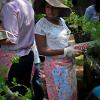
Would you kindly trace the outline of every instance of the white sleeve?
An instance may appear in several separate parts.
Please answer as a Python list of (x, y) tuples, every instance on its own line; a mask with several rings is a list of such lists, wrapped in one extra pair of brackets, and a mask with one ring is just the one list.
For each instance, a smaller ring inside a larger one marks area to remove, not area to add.
[(64, 28), (66, 29), (68, 34), (69, 34), (70, 36), (71, 32), (67, 26), (64, 19), (62, 18), (60, 18), (62, 22)]
[(34, 33), (37, 34), (41, 35), (45, 35), (44, 29), (43, 26), (44, 24), (42, 20), (40, 19), (36, 24), (34, 29)]
[(35, 40), (34, 41), (34, 46), (33, 44), (32, 49), (34, 53), (34, 62), (35, 64), (40, 63), (39, 53), (38, 52)]

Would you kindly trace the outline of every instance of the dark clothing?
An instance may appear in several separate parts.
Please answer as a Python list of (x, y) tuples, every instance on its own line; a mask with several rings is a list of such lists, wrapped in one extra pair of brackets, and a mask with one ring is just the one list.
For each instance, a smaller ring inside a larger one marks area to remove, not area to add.
[[(8, 81), (9, 87), (12, 87), (11, 81), (12, 83), (14, 77), (15, 79), (16, 77), (16, 81), (19, 85), (20, 84), (27, 86), (29, 88), (31, 88), (31, 84), (30, 83), (31, 79), (32, 65), (33, 67), (34, 55), (32, 51), (29, 53), (29, 55), (24, 56), (20, 57), (19, 62), (20, 63), (16, 63), (12, 64), (10, 71), (9, 70)], [(44, 96), (44, 94), (42, 86), (43, 85), (42, 81), (40, 77), (40, 71), (39, 69), (35, 67), (35, 70), (34, 75), (32, 81), (32, 83), (34, 91), (35, 97), (34, 99), (37, 100), (42, 100)], [(15, 86), (15, 87), (10, 89), (14, 92), (18, 91), (20, 94), (25, 95), (25, 94), (27, 91), (27, 89), (23, 86)]]
[[(34, 77), (32, 79), (32, 84), (34, 91), (35, 96), (34, 100), (43, 100), (44, 96), (44, 92), (43, 85), (44, 85), (42, 80), (40, 76), (40, 72), (41, 64), (36, 64), (35, 66), (35, 70)], [(45, 57), (43, 56), (39, 56), (41, 62), (44, 62), (45, 61)]]
[(77, 5), (78, 1), (76, 0), (72, 0), (72, 3), (75, 7)]
[(32, 80), (32, 84), (34, 91), (35, 96), (34, 100), (42, 100), (44, 97), (43, 82), (42, 79), (40, 77), (40, 69), (39, 69), (35, 67), (35, 71), (34, 76)]
[[(13, 78), (16, 78), (16, 82), (18, 83), (26, 86), (28, 87), (32, 86), (30, 84), (31, 76), (32, 68), (34, 59), (34, 55), (32, 51), (30, 51), (30, 53), (28, 55), (20, 57), (19, 62), (20, 63), (16, 63), (12, 64), (11, 68), (8, 75), (8, 83), (11, 87), (12, 86), (11, 83), (13, 80)], [(19, 89), (19, 87), (17, 88), (13, 88), (12, 91), (19, 91), (19, 93), (24, 94), (25, 90), (22, 86), (22, 89)]]

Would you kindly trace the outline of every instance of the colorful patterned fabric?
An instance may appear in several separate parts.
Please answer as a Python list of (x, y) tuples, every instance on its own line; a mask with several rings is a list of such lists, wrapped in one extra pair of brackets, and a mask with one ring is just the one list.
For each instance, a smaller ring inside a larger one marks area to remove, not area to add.
[[(7, 67), (8, 71), (11, 66), (13, 57), (15, 56), (15, 53), (13, 52), (4, 52), (1, 48), (0, 51), (0, 67), (6, 67)], [(7, 75), (9, 73), (5, 73), (6, 75), (6, 76), (3, 77), (7, 78)], [(0, 68), (1, 69), (3, 68)]]
[(8, 67), (10, 67), (12, 63), (12, 60), (15, 55), (15, 53), (13, 52), (4, 52), (1, 48), (0, 50), (0, 65), (4, 65)]
[(46, 76), (46, 83), (48, 95), (48, 99), (51, 100), (77, 100), (77, 87), (76, 76), (75, 69), (72, 63), (71, 59), (62, 58), (61, 56), (55, 56), (51, 57), (47, 57), (47, 58), (44, 64), (43, 69), (44, 67), (44, 72)]

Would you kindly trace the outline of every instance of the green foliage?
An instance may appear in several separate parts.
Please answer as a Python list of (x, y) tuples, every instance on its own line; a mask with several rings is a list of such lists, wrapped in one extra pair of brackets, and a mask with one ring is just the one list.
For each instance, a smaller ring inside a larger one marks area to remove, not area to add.
[(100, 53), (100, 45), (95, 44), (95, 46), (91, 48), (87, 48), (87, 54), (95, 58), (99, 56), (100, 55), (99, 51)]
[(82, 54), (80, 55), (76, 57), (75, 56), (75, 61), (76, 65), (83, 65), (84, 61), (84, 55)]
[(2, 76), (0, 76), (0, 94), (3, 90), (5, 85), (5, 82)]
[(19, 61), (20, 57), (18, 56), (14, 56), (12, 59), (12, 63), (14, 64), (15, 63), (19, 63)]
[(79, 25), (82, 29), (83, 33), (87, 34), (90, 33), (91, 33), (92, 40), (100, 39), (100, 22), (94, 21), (90, 21), (85, 18), (83, 17), (85, 16), (80, 16), (73, 12), (70, 14), (70, 17), (68, 17), (64, 20), (68, 23), (71, 24), (71, 28), (72, 27), (77, 30), (78, 30)]
[(4, 65), (1, 65), (0, 63), (0, 76), (4, 77), (5, 78), (7, 74), (8, 70), (8, 67)]
[(95, 59), (91, 56), (86, 56), (84, 63), (84, 64), (89, 66), (91, 70), (95, 69), (98, 63), (96, 60), (97, 59)]
[[(11, 88), (13, 88), (11, 87), (9, 88), (6, 84), (6, 82), (2, 76), (0, 76), (0, 95), (0, 100), (32, 100), (32, 91), (28, 88), (25, 86), (24, 86), (27, 90), (27, 93), (23, 96), (17, 92), (13, 92), (9, 89)], [(12, 83), (15, 85), (13, 87), (18, 86), (22, 86), (22, 85), (16, 83), (16, 79), (14, 78)], [(3, 92), (5, 94), (1, 95)]]
[(65, 18), (65, 21), (70, 24), (71, 24), (72, 27), (76, 29), (78, 28), (79, 24), (81, 21), (80, 20), (80, 16), (76, 14), (73, 12), (72, 12), (69, 17)]
[(0, 100), (4, 100), (6, 99), (2, 96), (0, 96)]
[(32, 98), (32, 92), (28, 87), (27, 89), (27, 94), (26, 92), (25, 96), (21, 96), (21, 98), (20, 96), (21, 100), (31, 100)]
[(41, 18), (45, 16), (45, 14), (37, 14), (36, 16), (35, 14), (36, 21), (37, 21)]
[(72, 6), (72, 0), (64, 0), (64, 4), (70, 7)]

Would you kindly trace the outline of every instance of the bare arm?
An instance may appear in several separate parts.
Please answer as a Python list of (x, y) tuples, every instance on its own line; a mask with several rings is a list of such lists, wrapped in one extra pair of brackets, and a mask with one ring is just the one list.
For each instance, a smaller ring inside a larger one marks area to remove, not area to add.
[(54, 49), (47, 48), (46, 39), (46, 37), (41, 35), (35, 34), (36, 44), (40, 55), (49, 56), (61, 55), (64, 54), (64, 49), (52, 50)]
[[(10, 45), (14, 43), (10, 43), (12, 42), (8, 39), (2, 39), (4, 40), (0, 40), (0, 44), (5, 45)], [(0, 30), (4, 30), (4, 28), (2, 24), (0, 24)]]
[(5, 45), (13, 45), (13, 43), (11, 43), (9, 39), (2, 39), (4, 40), (0, 40), (0, 44)]

